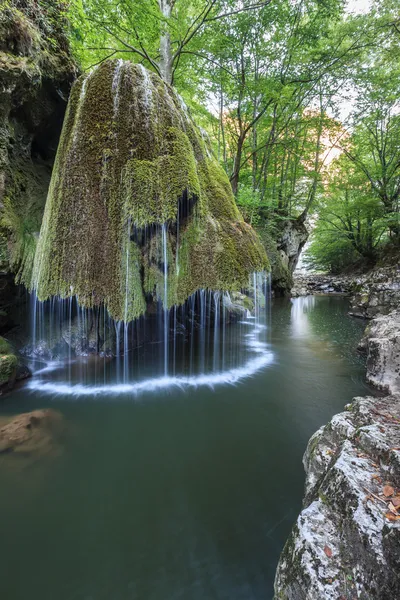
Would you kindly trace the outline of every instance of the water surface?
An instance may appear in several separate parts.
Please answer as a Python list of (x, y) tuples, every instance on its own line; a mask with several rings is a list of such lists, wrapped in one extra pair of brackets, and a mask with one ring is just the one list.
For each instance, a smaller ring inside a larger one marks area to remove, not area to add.
[[(365, 324), (347, 317), (347, 301), (333, 296), (304, 299), (273, 301), (270, 327), (259, 332), (260, 351), (254, 354), (243, 348), (248, 325), (237, 325), (240, 335), (229, 335), (224, 355), (225, 372), (258, 358), (265, 359), (254, 372), (236, 378), (234, 386), (221, 377), (211, 389), (205, 380), (195, 385), (164, 385), (143, 393), (57, 394), (25, 386), (1, 400), (0, 416), (51, 406), (63, 412), (68, 430), (58, 455), (27, 463), (4, 456), (0, 460), (0, 498), (1, 530), (0, 597), (9, 600), (269, 600), (273, 599), (273, 579), (278, 557), (301, 506), (304, 478), (301, 460), (309, 436), (356, 395), (365, 394), (364, 367), (355, 350)], [(191, 373), (184, 346), (174, 372), (188, 379), (204, 369)], [(153, 356), (140, 371), (143, 382), (158, 375), (158, 363)], [(66, 381), (66, 369), (46, 375), (49, 383)], [(204, 373), (215, 376), (212, 364), (206, 365)], [(141, 353), (131, 359), (143, 363)]]

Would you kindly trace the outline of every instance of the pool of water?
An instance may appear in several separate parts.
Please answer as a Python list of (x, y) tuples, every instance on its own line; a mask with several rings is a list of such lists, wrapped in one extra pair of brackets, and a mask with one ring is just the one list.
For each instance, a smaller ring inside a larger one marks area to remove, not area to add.
[[(336, 296), (274, 301), (270, 317), (255, 330), (252, 325), (239, 324), (219, 352), (218, 370), (202, 355), (205, 365), (191, 373), (196, 358), (184, 363), (190, 348), (183, 345), (168, 379), (159, 375), (156, 358), (146, 361), (135, 384), (142, 383), (142, 388), (119, 388), (117, 393), (108, 387), (109, 373), (100, 393), (99, 370), (85, 371), (84, 389), (71, 390), (71, 367), (58, 368), (38, 376), (0, 401), (0, 417), (44, 407), (56, 408), (65, 416), (66, 432), (55, 454), (32, 462), (6, 455), (0, 458), (0, 502), (1, 530), (0, 597), (9, 600), (272, 600), (274, 574), (279, 555), (301, 506), (304, 481), (302, 458), (309, 436), (356, 395), (367, 394), (363, 363), (355, 351), (365, 323), (347, 317), (347, 301)], [(72, 385), (79, 385), (79, 365), (72, 377)], [(131, 360), (141, 362), (143, 351)], [(164, 383), (148, 385), (154, 378)]]

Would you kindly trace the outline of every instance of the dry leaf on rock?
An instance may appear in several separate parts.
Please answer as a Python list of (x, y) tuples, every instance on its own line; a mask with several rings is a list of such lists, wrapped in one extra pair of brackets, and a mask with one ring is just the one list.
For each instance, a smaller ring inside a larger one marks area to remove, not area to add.
[(383, 489), (383, 493), (385, 497), (389, 497), (394, 495), (394, 491), (393, 487), (389, 485), (385, 485)]

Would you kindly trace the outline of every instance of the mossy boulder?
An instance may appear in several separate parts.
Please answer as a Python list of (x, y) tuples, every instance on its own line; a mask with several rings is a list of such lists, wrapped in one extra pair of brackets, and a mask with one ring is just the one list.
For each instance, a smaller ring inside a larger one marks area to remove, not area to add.
[(120, 60), (107, 61), (75, 83), (72, 90), (54, 169), (35, 259), (32, 280), (28, 283), (42, 301), (52, 296), (76, 296), (81, 306), (94, 307), (104, 304), (114, 319), (130, 321), (145, 313), (150, 302), (161, 299), (165, 307), (183, 303), (197, 289), (238, 291), (249, 286), (250, 273), (269, 269), (268, 259), (255, 231), (245, 223), (235, 203), (227, 176), (212, 154), (208, 144), (177, 94), (157, 76), (138, 65)]
[(18, 360), (7, 341), (4, 338), (0, 337), (0, 388), (14, 381), (16, 377), (18, 364)]
[(25, 282), (30, 279), (37, 240), (40, 229), (51, 173), (71, 85), (77, 74), (77, 68), (71, 57), (67, 37), (66, 4), (57, 0), (4, 0), (0, 7), (0, 262), (1, 270), (15, 273), (17, 281)]

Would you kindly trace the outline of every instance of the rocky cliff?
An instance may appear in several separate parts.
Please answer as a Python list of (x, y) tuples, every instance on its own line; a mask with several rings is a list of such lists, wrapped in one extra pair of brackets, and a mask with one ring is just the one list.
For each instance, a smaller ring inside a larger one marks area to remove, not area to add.
[(294, 284), (293, 275), (302, 250), (308, 239), (309, 233), (307, 228), (302, 221), (294, 219), (287, 219), (271, 234), (268, 230), (262, 227), (258, 227), (258, 232), (267, 252), (271, 265), (271, 285), (275, 295), (280, 296), (285, 295), (289, 295)]
[[(17, 282), (25, 282), (30, 279), (37, 242), (53, 165), (71, 85), (77, 74), (77, 68), (71, 57), (66, 32), (65, 4), (54, 0), (7, 0), (0, 6), (0, 333), (4, 334), (14, 325), (13, 312), (23, 299), (14, 283), (14, 275)], [(0, 337), (0, 390), (12, 386), (15, 381), (28, 375), (27, 369), (21, 365), (11, 346)]]
[(30, 276), (53, 164), (71, 85), (76, 75), (76, 66), (71, 58), (66, 33), (65, 3), (54, 0), (6, 0), (0, 7), (0, 214), (0, 250), (1, 270), (14, 272), (18, 281), (27, 281)]
[(310, 440), (304, 459), (306, 482), (304, 506), (280, 558), (275, 583), (275, 600), (387, 600), (400, 597), (399, 559), (400, 539), (400, 515), (397, 510), (400, 504), (400, 394), (395, 394), (385, 398), (357, 398), (347, 407), (345, 412), (335, 416), (328, 425), (321, 428)]

